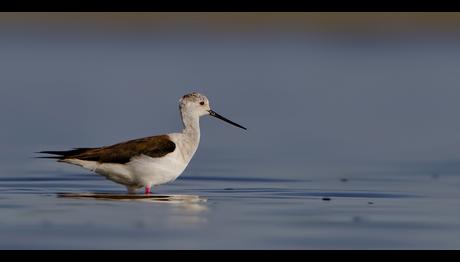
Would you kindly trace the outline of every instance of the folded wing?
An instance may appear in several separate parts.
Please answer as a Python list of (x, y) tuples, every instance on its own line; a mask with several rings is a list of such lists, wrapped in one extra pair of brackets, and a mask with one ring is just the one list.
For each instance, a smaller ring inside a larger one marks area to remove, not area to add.
[(164, 156), (174, 151), (176, 147), (175, 143), (170, 138), (168, 135), (160, 135), (158, 136), (154, 136), (132, 140), (105, 147), (93, 148), (78, 148), (66, 151), (42, 151), (38, 153), (42, 153), (56, 155), (45, 158), (55, 158), (60, 160), (69, 159), (77, 159), (91, 161), (96, 161), (100, 163), (116, 163), (123, 164), (129, 162), (134, 157), (142, 155), (146, 155), (155, 158)]

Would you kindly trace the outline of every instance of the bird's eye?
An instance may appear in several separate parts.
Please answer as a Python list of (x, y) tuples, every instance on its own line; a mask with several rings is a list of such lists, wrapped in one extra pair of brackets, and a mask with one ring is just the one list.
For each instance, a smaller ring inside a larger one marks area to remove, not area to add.
[(204, 105), (204, 104), (203, 100), (201, 103), (200, 101), (200, 105)]

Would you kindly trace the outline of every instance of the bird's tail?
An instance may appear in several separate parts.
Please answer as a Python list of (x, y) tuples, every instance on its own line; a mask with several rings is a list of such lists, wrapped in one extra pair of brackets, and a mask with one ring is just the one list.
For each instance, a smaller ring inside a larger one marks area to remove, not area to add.
[(39, 158), (56, 159), (60, 160), (74, 156), (85, 152), (91, 149), (92, 148), (73, 148), (75, 149), (64, 151), (43, 151), (37, 152), (35, 153), (46, 154), (55, 155), (53, 156), (40, 156), (35, 158)]

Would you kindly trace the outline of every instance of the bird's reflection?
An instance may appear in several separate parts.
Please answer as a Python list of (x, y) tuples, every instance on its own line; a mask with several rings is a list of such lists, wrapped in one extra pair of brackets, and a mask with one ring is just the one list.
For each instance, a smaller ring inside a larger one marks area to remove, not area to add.
[(177, 195), (173, 194), (169, 195), (164, 194), (160, 195), (152, 194), (121, 194), (99, 193), (58, 193), (57, 196), (61, 198), (86, 199), (100, 200), (123, 201), (132, 201), (141, 202), (158, 203), (162, 203), (169, 204), (182, 210), (188, 213), (194, 214), (202, 212), (207, 210), (207, 204), (206, 206), (207, 199), (203, 197), (195, 195)]
[[(169, 207), (168, 218), (166, 222), (167, 225), (177, 227), (185, 226), (186, 227), (200, 225), (207, 222), (207, 217), (205, 214), (208, 209), (207, 198), (195, 195), (187, 195), (163, 194), (159, 195), (155, 194), (122, 194), (100, 193), (58, 193), (56, 197), (63, 198), (94, 200), (132, 202), (136, 202), (153, 203), (161, 205), (166, 205)], [(138, 221), (133, 225), (137, 228), (142, 228), (149, 227), (149, 221)]]

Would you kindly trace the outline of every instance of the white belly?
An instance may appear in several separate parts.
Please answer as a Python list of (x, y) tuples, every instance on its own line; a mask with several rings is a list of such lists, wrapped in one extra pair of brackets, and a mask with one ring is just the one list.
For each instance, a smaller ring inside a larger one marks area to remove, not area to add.
[(178, 176), (180, 176), (185, 169), (188, 163), (186, 163), (176, 156), (178, 155), (174, 152), (160, 158), (154, 158), (147, 156), (143, 155), (135, 158), (130, 162), (128, 163), (128, 167), (131, 171), (133, 177), (136, 183), (145, 186), (153, 186), (162, 184), (174, 181)]

